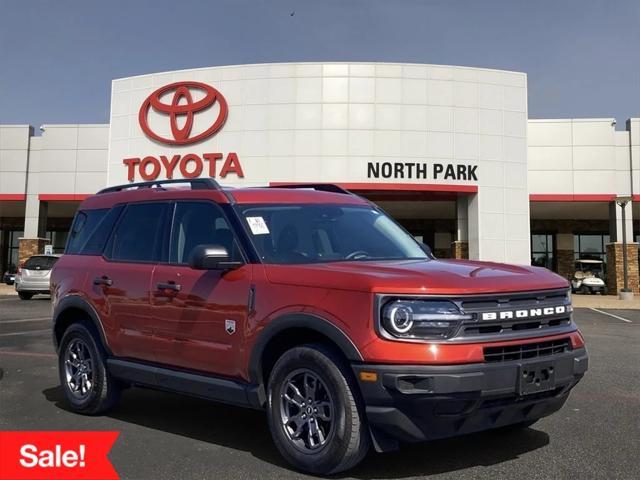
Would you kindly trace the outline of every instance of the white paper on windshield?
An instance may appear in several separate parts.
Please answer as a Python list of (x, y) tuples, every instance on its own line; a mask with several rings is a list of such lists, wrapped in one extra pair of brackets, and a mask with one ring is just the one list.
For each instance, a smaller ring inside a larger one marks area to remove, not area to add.
[(245, 217), (251, 230), (254, 235), (265, 235), (270, 233), (268, 228), (263, 218), (259, 216), (257, 217)]

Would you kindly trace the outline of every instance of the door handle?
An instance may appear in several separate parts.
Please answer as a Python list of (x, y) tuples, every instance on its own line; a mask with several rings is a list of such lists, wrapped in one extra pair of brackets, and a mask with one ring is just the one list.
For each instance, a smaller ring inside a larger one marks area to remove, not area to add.
[(161, 282), (156, 285), (157, 289), (161, 291), (170, 290), (170, 291), (179, 292), (181, 289), (181, 285), (177, 284), (173, 281), (170, 281), (166, 282)]
[(103, 276), (94, 278), (93, 283), (94, 285), (99, 286), (105, 286), (109, 287), (112, 286), (113, 282), (108, 276), (104, 275)]

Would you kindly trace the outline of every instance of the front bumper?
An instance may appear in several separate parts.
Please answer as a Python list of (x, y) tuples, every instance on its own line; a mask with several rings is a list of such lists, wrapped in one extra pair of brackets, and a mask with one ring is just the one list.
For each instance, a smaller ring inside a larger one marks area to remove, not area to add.
[[(359, 381), (361, 391), (375, 447), (379, 452), (397, 448), (398, 441), (414, 442), (455, 436), (533, 420), (549, 415), (561, 408), (567, 399), (570, 391), (582, 377), (588, 368), (588, 356), (585, 348), (580, 348), (557, 355), (519, 361), (440, 366), (412, 366), (352, 364), (357, 379), (361, 372), (376, 372), (378, 377), (375, 382)], [(522, 369), (542, 361), (554, 362), (555, 376), (553, 389), (547, 391), (521, 396), (518, 389), (518, 379)]]

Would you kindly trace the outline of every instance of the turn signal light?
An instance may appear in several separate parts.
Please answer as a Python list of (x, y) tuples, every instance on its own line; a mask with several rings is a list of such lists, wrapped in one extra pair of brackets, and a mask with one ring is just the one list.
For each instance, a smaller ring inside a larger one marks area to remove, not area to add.
[(585, 343), (583, 338), (580, 332), (575, 332), (571, 337), (572, 348), (575, 349), (584, 347)]
[(376, 382), (378, 378), (378, 376), (376, 372), (371, 372), (361, 371), (359, 374), (360, 380), (364, 382)]

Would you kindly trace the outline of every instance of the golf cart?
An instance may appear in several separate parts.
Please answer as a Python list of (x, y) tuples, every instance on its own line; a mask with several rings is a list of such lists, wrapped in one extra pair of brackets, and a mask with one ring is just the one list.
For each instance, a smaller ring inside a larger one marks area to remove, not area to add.
[(606, 286), (603, 278), (603, 261), (594, 259), (577, 259), (575, 271), (571, 280), (571, 287), (573, 292), (579, 292), (583, 294), (605, 293)]

